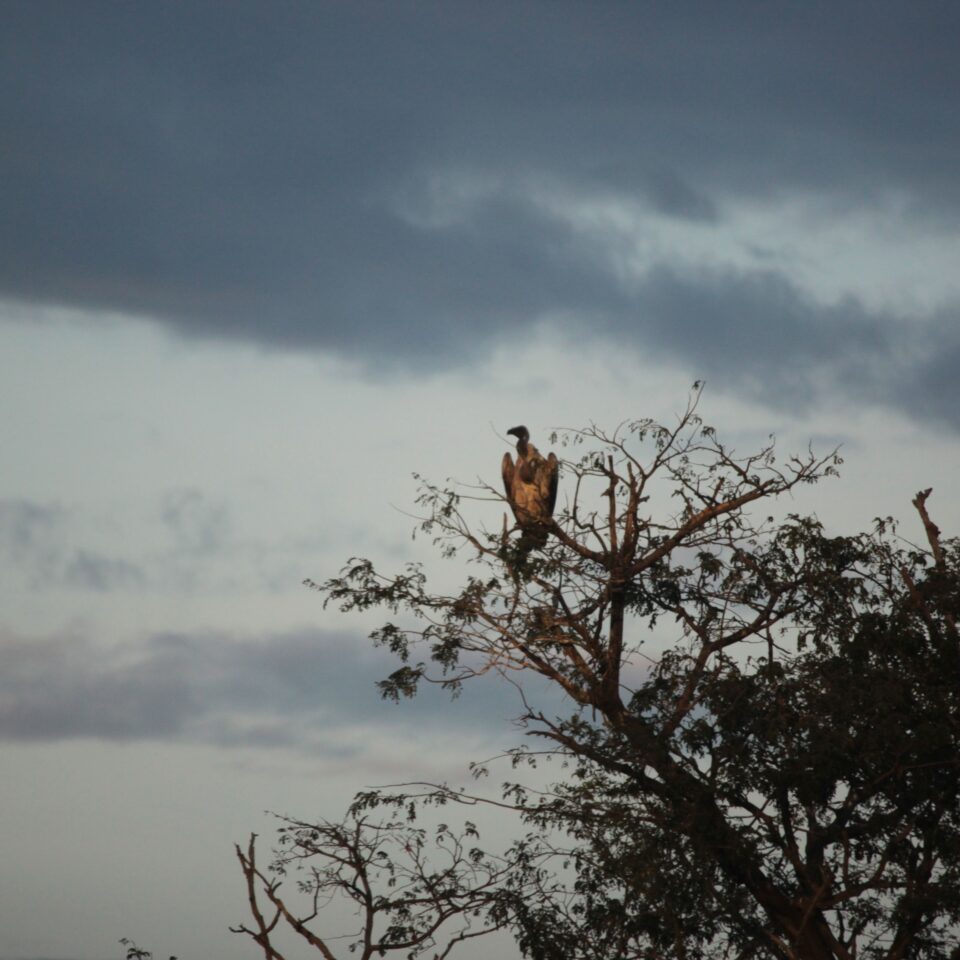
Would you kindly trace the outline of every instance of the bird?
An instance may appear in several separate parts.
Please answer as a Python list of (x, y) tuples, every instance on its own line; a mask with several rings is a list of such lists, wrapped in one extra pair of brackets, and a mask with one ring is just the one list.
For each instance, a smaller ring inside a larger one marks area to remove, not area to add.
[(506, 496), (522, 533), (520, 546), (524, 556), (534, 548), (541, 548), (546, 545), (548, 534), (547, 526), (551, 520), (556, 500), (559, 475), (559, 461), (552, 451), (545, 459), (529, 440), (529, 431), (526, 426), (520, 425), (509, 429), (506, 433), (517, 437), (517, 459), (515, 464), (509, 452), (504, 454), (501, 467)]

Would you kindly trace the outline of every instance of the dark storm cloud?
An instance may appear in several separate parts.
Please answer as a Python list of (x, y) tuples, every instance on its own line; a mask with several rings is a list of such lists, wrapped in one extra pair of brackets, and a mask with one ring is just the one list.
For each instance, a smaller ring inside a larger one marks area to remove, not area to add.
[[(867, 206), (887, 190), (904, 198), (910, 215), (955, 225), (960, 206), (956, 161), (960, 146), (959, 6), (939, 3), (674, 4), (510, 3), (497, 4), (257, 3), (6, 3), (0, 13), (0, 294), (16, 299), (142, 312), (190, 335), (246, 339), (275, 347), (328, 349), (373, 363), (438, 366), (470, 360), (495, 340), (559, 310), (625, 336), (627, 346), (672, 350), (700, 374), (702, 350), (713, 368), (737, 377), (744, 363), (734, 346), (757, 344), (758, 304), (795, 306), (792, 315), (767, 314), (759, 341), (769, 357), (780, 339), (811, 362), (860, 346), (881, 375), (892, 317), (871, 317), (856, 305), (817, 311), (781, 277), (718, 278), (659, 266), (646, 284), (625, 287), (600, 252), (537, 202), (523, 184), (551, 182), (580, 193), (614, 191), (669, 217), (715, 223), (726, 201), (810, 192), (838, 208)], [(725, 332), (721, 349), (695, 335), (711, 313)], [(758, 367), (755, 377), (767, 392), (777, 387), (777, 371)], [(483, 187), (464, 200), (458, 178), (478, 178)], [(793, 365), (797, 391), (810, 391), (811, 374)], [(453, 177), (437, 196), (435, 180)]]
[[(815, 371), (821, 385), (841, 385), (851, 393), (869, 392), (878, 378), (896, 371), (903, 333), (894, 317), (869, 311), (852, 296), (834, 307), (816, 304), (778, 272), (701, 271), (687, 276), (665, 267), (653, 270), (638, 294), (645, 335), (657, 350), (677, 358), (692, 357), (701, 376), (716, 377), (725, 387), (735, 383), (743, 393), (789, 405), (811, 400), (811, 370)], [(612, 333), (620, 339), (630, 334), (616, 321)], [(768, 384), (776, 383), (776, 391), (768, 396)]]
[(919, 351), (926, 358), (907, 376), (902, 375), (890, 384), (890, 388), (899, 403), (917, 420), (933, 424), (944, 423), (960, 433), (960, 400), (957, 387), (960, 368), (960, 310), (959, 313), (943, 317), (941, 323), (926, 330), (917, 331), (916, 337), (920, 340)]
[[(452, 705), (447, 694), (432, 689), (402, 707), (381, 700), (374, 684), (398, 666), (388, 654), (370, 656), (370, 644), (363, 636), (303, 630), (254, 640), (218, 635), (157, 634), (144, 644), (105, 649), (78, 635), (31, 639), (0, 635), (0, 739), (49, 741), (89, 737), (110, 740), (149, 739), (199, 741), (225, 745), (312, 747), (318, 730), (335, 739), (336, 730), (356, 724), (388, 724), (393, 728), (432, 720), (436, 728), (494, 726), (498, 715), (505, 720), (520, 713), (520, 705), (501, 689), (492, 696), (489, 683), (481, 691), (468, 691)], [(346, 742), (343, 749), (360, 749)]]

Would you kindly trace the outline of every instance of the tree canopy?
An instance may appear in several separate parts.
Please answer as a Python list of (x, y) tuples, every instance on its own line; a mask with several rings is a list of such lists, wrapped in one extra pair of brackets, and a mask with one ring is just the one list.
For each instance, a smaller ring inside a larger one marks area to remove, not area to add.
[[(333, 896), (347, 897), (359, 914), (356, 956), (447, 957), (466, 940), (504, 928), (532, 960), (613, 960), (619, 958), (835, 960), (957, 957), (960, 904), (960, 543), (943, 538), (927, 511), (928, 490), (914, 498), (919, 544), (902, 538), (890, 518), (852, 536), (828, 532), (814, 516), (773, 516), (778, 497), (837, 471), (837, 453), (777, 458), (773, 442), (744, 457), (722, 443), (696, 412), (696, 396), (674, 425), (628, 420), (610, 433), (594, 426), (556, 433), (551, 442), (561, 450), (561, 493), (544, 547), (531, 552), (507, 521), (482, 526), (483, 499), (504, 499), (495, 488), (421, 485), (422, 528), (464, 572), (461, 590), (434, 593), (421, 565), (384, 575), (369, 560), (351, 560), (338, 577), (313, 585), (345, 612), (381, 607), (390, 619), (372, 635), (402, 661), (381, 686), (382, 695), (400, 700), (430, 681), (453, 688), (491, 670), (516, 683), (535, 673), (564, 692), (570, 709), (560, 717), (525, 699), (523, 719), (530, 742), (510, 752), (515, 770), (498, 804), (522, 824), (520, 837), (500, 853), (484, 849), (474, 826), (427, 828), (416, 818), (424, 803), (469, 805), (478, 799), (445, 785), (361, 794), (343, 822), (285, 820), (272, 868), (258, 867), (254, 842), (237, 852), (247, 883), (253, 925), (240, 926), (274, 959), (276, 931), (285, 925), (330, 960), (341, 947), (324, 933), (323, 905)], [(525, 785), (521, 769), (545, 750), (566, 760), (566, 774), (547, 790)], [(279, 884), (295, 869), (307, 905), (298, 913)]]

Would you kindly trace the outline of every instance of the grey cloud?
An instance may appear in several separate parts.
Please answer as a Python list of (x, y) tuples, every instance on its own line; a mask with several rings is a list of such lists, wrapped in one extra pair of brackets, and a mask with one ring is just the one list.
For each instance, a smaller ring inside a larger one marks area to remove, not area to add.
[[(126, 310), (153, 316), (185, 335), (250, 340), (273, 348), (330, 350), (375, 364), (432, 369), (472, 361), (492, 344), (555, 312), (578, 315), (592, 326), (615, 331), (640, 350), (671, 350), (697, 373), (744, 375), (734, 344), (831, 364), (839, 340), (853, 369), (863, 353), (883, 367), (888, 324), (853, 305), (817, 313), (783, 280), (767, 275), (733, 281), (657, 272), (640, 289), (624, 289), (598, 251), (532, 202), (516, 184), (551, 179), (582, 191), (615, 191), (673, 218), (716, 221), (726, 200), (811, 191), (837, 207), (867, 205), (884, 190), (906, 197), (911, 214), (956, 225), (960, 204), (955, 158), (960, 150), (960, 60), (954, 55), (960, 7), (931, 3), (760, 5), (754, 3), (609, 5), (563, 3), (445, 4), (442, 17), (423, 4), (234, 3), (226, 17), (220, 4), (192, 0), (162, 4), (7, 3), (0, 12), (0, 177), (0, 293), (14, 299)], [(481, 176), (494, 184), (459, 217), (420, 223), (402, 208), (439, 171)], [(780, 363), (797, 394), (814, 390), (815, 372)], [(709, 315), (725, 335), (703, 356)], [(772, 393), (777, 385), (761, 369), (751, 381)], [(760, 305), (787, 313), (752, 314)]]
[(221, 635), (156, 634), (143, 644), (104, 649), (83, 636), (64, 636), (42, 639), (0, 638), (0, 738), (11, 740), (60, 740), (88, 737), (112, 740), (162, 739), (207, 742), (225, 746), (241, 745), (314, 749), (319, 731), (328, 734), (325, 750), (344, 754), (363, 749), (354, 743), (337, 741), (337, 730), (352, 726), (382, 724), (395, 729), (418, 724), (440, 729), (475, 729), (518, 714), (521, 708), (502, 690), (491, 695), (489, 684), (468, 691), (451, 706), (448, 695), (430, 690), (403, 707), (381, 701), (374, 684), (397, 666), (389, 655), (370, 656), (370, 644), (364, 637), (320, 631), (303, 631), (250, 640)]
[(118, 664), (114, 666), (85, 639), (71, 636), (40, 640), (5, 639), (0, 649), (0, 732), (6, 739), (53, 740), (89, 736), (119, 739), (169, 736), (180, 730), (186, 717), (198, 707), (195, 699), (183, 677), (143, 672)]
[(64, 511), (60, 506), (15, 498), (0, 499), (0, 547), (13, 558), (17, 559), (42, 547), (48, 542), (52, 533), (63, 517)]
[[(0, 565), (6, 584), (31, 590), (49, 588), (102, 593), (118, 591), (143, 591), (192, 595), (204, 590), (248, 593), (252, 590), (284, 591), (300, 583), (303, 565), (325, 542), (323, 538), (234, 540), (231, 512), (223, 499), (194, 488), (177, 488), (166, 491), (154, 505), (154, 519), (167, 539), (159, 549), (137, 548), (136, 539), (112, 529), (101, 530), (102, 520), (79, 508), (21, 498), (0, 498)], [(137, 518), (114, 516), (118, 529), (136, 525)]]
[(207, 553), (214, 551), (222, 545), (229, 530), (229, 519), (226, 506), (212, 500), (200, 491), (192, 488), (182, 488), (168, 491), (164, 496), (161, 504), (160, 515), (163, 522), (173, 534), (179, 547), (186, 550)]
[(60, 575), (62, 563), (62, 551), (63, 524), (67, 514), (61, 506), (18, 498), (0, 499), (0, 556), (10, 564), (9, 579), (14, 572), (25, 577), (32, 587), (52, 581)]
[(143, 567), (126, 559), (106, 555), (96, 550), (71, 545), (73, 534), (69, 525), (75, 514), (58, 504), (45, 503), (23, 499), (0, 499), (0, 556), (10, 564), (7, 580), (19, 578), (31, 588), (58, 586), (99, 592), (143, 586), (148, 580)]
[(120, 588), (143, 585), (147, 579), (142, 568), (125, 560), (107, 557), (85, 550), (78, 550), (64, 567), (61, 580), (68, 586), (102, 592)]

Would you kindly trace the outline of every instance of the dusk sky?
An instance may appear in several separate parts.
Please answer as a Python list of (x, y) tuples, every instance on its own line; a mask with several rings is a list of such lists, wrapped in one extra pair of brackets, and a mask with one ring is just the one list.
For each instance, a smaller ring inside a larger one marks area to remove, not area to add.
[[(842, 478), (798, 491), (782, 509), (817, 514), (836, 533), (858, 532), (878, 516), (899, 516), (905, 536), (922, 537), (908, 502), (920, 488), (934, 487), (928, 507), (947, 535), (960, 534), (960, 5), (948, 2), (393, 2), (125, 2), (0, 0), (0, 910), (0, 960), (109, 960), (121, 957), (120, 936), (181, 960), (255, 959), (255, 947), (226, 929), (247, 918), (232, 842), (275, 831), (265, 811), (336, 818), (358, 788), (416, 778), (468, 783), (467, 764), (518, 742), (515, 700), (490, 682), (451, 703), (439, 692), (396, 707), (379, 701), (374, 683), (395, 665), (365, 638), (378, 618), (345, 618), (300, 582), (332, 576), (350, 556), (368, 556), (388, 570), (418, 558), (444, 583), (463, 572), (411, 537), (415, 471), (437, 480), (497, 481), (506, 428), (525, 422), (542, 450), (551, 428), (682, 413), (694, 379), (707, 381), (700, 412), (734, 448), (748, 453), (775, 433), (782, 451), (843, 447)], [(498, 526), (502, 503), (474, 504), (475, 520)]]

